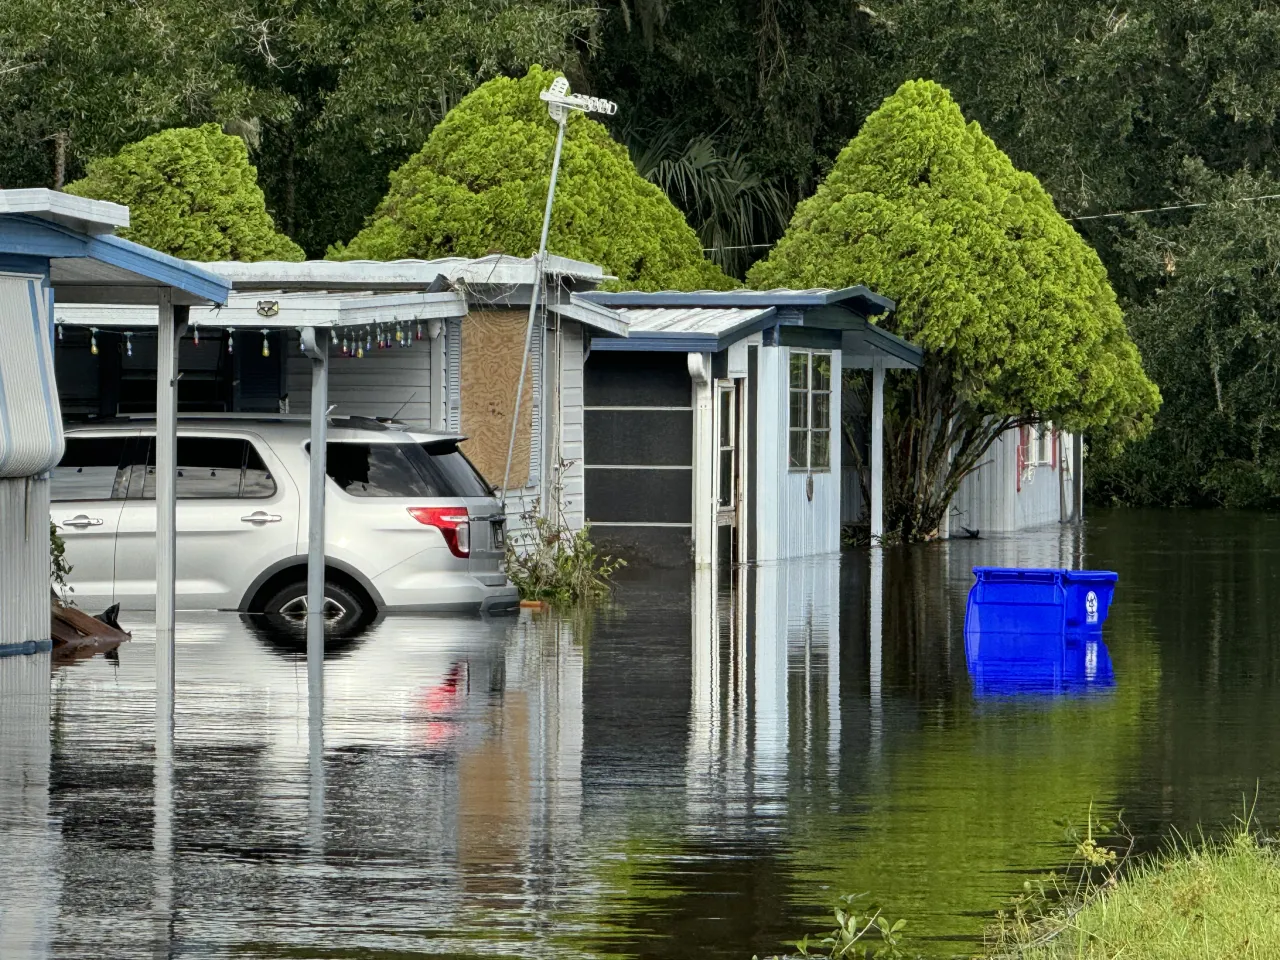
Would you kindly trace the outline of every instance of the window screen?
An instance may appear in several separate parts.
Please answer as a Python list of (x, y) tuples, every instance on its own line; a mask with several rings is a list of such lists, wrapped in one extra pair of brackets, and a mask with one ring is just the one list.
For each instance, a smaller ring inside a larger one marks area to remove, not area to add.
[(121, 470), (126, 445), (130, 438), (120, 437), (67, 438), (64, 457), (51, 473), (51, 500), (58, 501), (121, 499), (124, 495), (127, 473)]

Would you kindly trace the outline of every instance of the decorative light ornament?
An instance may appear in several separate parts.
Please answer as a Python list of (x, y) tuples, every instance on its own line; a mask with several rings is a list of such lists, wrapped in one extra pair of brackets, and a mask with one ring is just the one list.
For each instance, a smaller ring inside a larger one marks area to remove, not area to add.
[(419, 320), (416, 324), (415, 339), (420, 342), (423, 338), (423, 334), (421, 321)]
[(96, 337), (96, 328), (91, 328), (91, 341), (90, 345), (91, 349), (91, 354), (96, 356), (99, 352)]
[(234, 333), (232, 330), (228, 330), (227, 335), (227, 350), (228, 354), (232, 354), (234, 351)]
[(340, 349), (342, 357), (347, 357), (349, 354), (347, 337), (344, 335), (341, 341)]
[(63, 326), (60, 322), (57, 326), (57, 341), (62, 342), (64, 338), (63, 331)]
[(126, 344), (126, 356), (131, 357), (133, 356), (132, 349), (132, 332), (125, 332)]
[(198, 347), (200, 345), (199, 330), (198, 325), (193, 328), (193, 340), (194, 346)]
[(270, 356), (270, 351), (268, 337), (268, 329), (264, 328), (260, 331), (263, 337), (262, 344), (261, 353), (264, 358)]

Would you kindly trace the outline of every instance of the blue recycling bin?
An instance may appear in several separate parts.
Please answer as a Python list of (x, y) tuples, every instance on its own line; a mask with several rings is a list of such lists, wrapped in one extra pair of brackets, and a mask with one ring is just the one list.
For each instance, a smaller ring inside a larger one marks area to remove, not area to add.
[(969, 594), (965, 625), (966, 661), (978, 695), (1026, 692), (1056, 692), (1115, 683), (1108, 654), (1102, 639), (1102, 625), (1107, 617), (1118, 577), (1114, 572), (974, 567), (976, 580)]
[(1108, 615), (1118, 575), (1110, 571), (1080, 571), (1059, 569), (974, 567), (976, 581), (970, 591), (966, 613), (966, 629), (1012, 631), (1020, 633), (1064, 635), (1069, 632), (1099, 632)]

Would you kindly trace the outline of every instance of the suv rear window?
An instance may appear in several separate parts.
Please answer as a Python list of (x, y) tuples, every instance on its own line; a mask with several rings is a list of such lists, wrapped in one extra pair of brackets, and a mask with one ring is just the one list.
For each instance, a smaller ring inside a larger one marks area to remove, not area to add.
[(367, 443), (335, 441), (327, 444), (326, 474), (347, 494), (360, 497), (432, 498), (482, 497), (491, 495), (488, 487), (453, 441), (435, 442), (419, 445), (408, 443)]

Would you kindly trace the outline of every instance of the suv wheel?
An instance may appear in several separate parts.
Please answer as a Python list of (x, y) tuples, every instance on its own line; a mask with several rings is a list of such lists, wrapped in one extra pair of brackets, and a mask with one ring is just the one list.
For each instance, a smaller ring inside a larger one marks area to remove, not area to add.
[[(365, 620), (369, 612), (364, 602), (349, 589), (332, 581), (326, 581), (324, 586), (325, 604), (325, 634), (341, 634), (353, 628)], [(263, 610), (272, 625), (294, 632), (305, 633), (307, 610), (307, 585), (304, 580), (286, 585), (268, 598), (263, 606)]]

